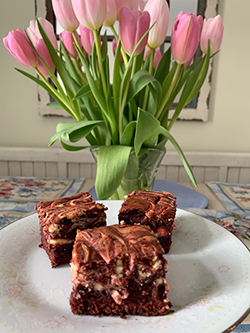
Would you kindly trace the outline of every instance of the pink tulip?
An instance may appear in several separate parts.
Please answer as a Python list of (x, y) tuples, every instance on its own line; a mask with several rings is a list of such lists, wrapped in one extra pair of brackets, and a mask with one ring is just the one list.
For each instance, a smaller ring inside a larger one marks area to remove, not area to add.
[[(153, 66), (155, 70), (156, 70), (159, 63), (162, 57), (162, 55), (160, 49), (155, 49), (154, 55)], [(148, 48), (146, 48), (145, 55), (144, 59), (147, 59), (148, 55), (149, 57), (150, 49)]]
[[(149, 28), (150, 20), (150, 16), (148, 12), (143, 12), (135, 10), (130, 10), (124, 7), (120, 10), (119, 19), (119, 28), (121, 43), (124, 50), (127, 54), (131, 55), (135, 47), (139, 41), (145, 33)], [(145, 48), (147, 43), (148, 37), (148, 33), (142, 41), (136, 51), (134, 55), (139, 55)]]
[[(72, 57), (76, 59), (78, 58), (78, 53), (76, 49), (74, 43), (75, 45), (74, 39), (71, 32), (63, 31), (59, 36), (65, 47), (67, 51), (70, 55)], [(80, 46), (81, 46), (81, 41), (79, 36), (78, 33), (75, 33), (75, 35), (77, 39)]]
[(72, 0), (72, 4), (75, 12), (78, 19), (81, 24), (89, 29), (94, 30), (99, 29), (103, 24), (106, 18), (107, 12), (107, 4), (105, 0)]
[(175, 61), (182, 64), (186, 63), (192, 59), (197, 49), (199, 42), (201, 30), (202, 28), (203, 18), (192, 13), (188, 14), (181, 12), (177, 15), (172, 29), (171, 42), (171, 50)]
[(164, 41), (167, 34), (168, 27), (169, 21), (169, 9), (168, 4), (166, 0), (149, 0), (146, 4), (145, 8), (144, 10), (149, 12), (151, 18), (150, 22), (150, 26), (151, 25), (156, 22), (156, 23), (150, 31), (149, 33), (148, 40), (148, 46), (151, 48), (158, 48)]
[[(58, 49), (58, 45), (57, 40), (55, 35), (53, 26), (50, 22), (43, 18), (38, 18), (39, 21), (50, 40), (55, 49)], [(42, 38), (41, 34), (38, 27), (37, 21), (33, 20), (31, 20), (28, 29), (27, 27), (27, 32), (33, 44), (35, 44), (37, 41), (38, 40)]]
[[(38, 53), (41, 57), (43, 60), (51, 70), (53, 73), (55, 70), (55, 66), (50, 55), (46, 45), (43, 39), (39, 39), (34, 45)], [(45, 65), (44, 65), (40, 59), (39, 60), (37, 68), (45, 77), (50, 77), (51, 75), (49, 71)]]
[(218, 15), (214, 18), (204, 19), (203, 26), (201, 34), (200, 46), (203, 53), (207, 54), (208, 43), (208, 39), (210, 42), (210, 54), (212, 55), (217, 52), (220, 48), (222, 41), (223, 37), (224, 27), (222, 19), (220, 15)]
[(117, 13), (116, 4), (115, 0), (106, 0), (107, 6), (107, 14), (104, 22), (103, 25), (107, 27), (113, 26), (117, 18)]
[(117, 19), (119, 19), (119, 15), (121, 8), (125, 7), (131, 10), (138, 10), (143, 11), (145, 6), (145, 4), (144, 0), (115, 0), (116, 6), (117, 15)]
[(12, 56), (22, 64), (27, 67), (34, 68), (37, 66), (38, 62), (38, 58), (29, 41), (23, 30), (19, 29), (15, 30), (13, 30), (8, 33), (7, 37), (3, 38), (3, 42), (8, 51), (12, 54)]
[(79, 26), (79, 22), (73, 9), (72, 2), (72, 0), (52, 0), (52, 4), (55, 15), (57, 20), (64, 30), (71, 32), (75, 31), (78, 27)]
[[(94, 35), (92, 30), (85, 27), (81, 25), (79, 27), (80, 31), (81, 43), (85, 51), (90, 55), (92, 54), (92, 51), (94, 43)], [(101, 37), (99, 37), (99, 42), (101, 46)]]

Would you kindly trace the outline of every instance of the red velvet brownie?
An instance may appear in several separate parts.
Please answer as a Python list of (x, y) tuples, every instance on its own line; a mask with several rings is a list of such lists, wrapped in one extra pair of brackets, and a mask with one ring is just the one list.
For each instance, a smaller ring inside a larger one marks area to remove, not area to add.
[(122, 225), (113, 225), (80, 231), (78, 229), (73, 251), (71, 264), (72, 280), (73, 288), (70, 297), (70, 303), (71, 309), (74, 314), (117, 316), (125, 317), (129, 314), (133, 315), (154, 316), (164, 315), (170, 312), (170, 303), (167, 298), (168, 286), (165, 275), (166, 271), (167, 262), (163, 256), (163, 250), (160, 244), (149, 227), (140, 225), (134, 225), (130, 226)]
[(128, 225), (137, 224), (147, 225), (154, 231), (155, 235), (160, 242), (166, 254), (169, 250), (172, 242), (172, 232), (174, 225), (174, 221), (176, 213), (176, 198), (172, 194), (167, 192), (162, 192), (140, 191), (138, 192), (134, 191), (126, 197), (122, 205), (118, 215), (119, 223)]
[(40, 225), (41, 242), (40, 246), (46, 251), (51, 261), (52, 267), (55, 267), (61, 264), (69, 263), (72, 257), (72, 251), (77, 229), (84, 229), (102, 226), (106, 225), (106, 214), (104, 205), (94, 202), (91, 195), (87, 192), (77, 194), (70, 197), (63, 197), (57, 200), (40, 202), (36, 205), (35, 209), (38, 213)]

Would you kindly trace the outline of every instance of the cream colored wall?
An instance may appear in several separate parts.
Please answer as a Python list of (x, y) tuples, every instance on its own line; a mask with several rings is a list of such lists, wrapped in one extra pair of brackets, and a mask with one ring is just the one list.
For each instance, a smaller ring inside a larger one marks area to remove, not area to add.
[[(223, 18), (225, 27), (224, 39), (220, 54), (216, 56), (214, 65), (213, 82), (211, 95), (209, 120), (205, 123), (199, 122), (178, 122), (174, 127), (172, 132), (185, 151), (244, 152), (250, 152), (250, 68), (249, 64), (250, 44), (249, 40), (250, 24), (249, 16), (250, 0), (219, 0), (219, 11)], [(14, 67), (22, 68), (23, 67), (8, 54), (1, 42), (0, 47), (0, 66), (1, 79), (0, 100), (0, 146), (23, 147), (46, 147), (50, 137), (54, 134), (56, 125), (59, 119), (55, 117), (49, 118), (39, 117), (37, 110), (37, 96), (36, 85), (15, 71)], [(34, 0), (28, 0), (19, 1), (13, 0), (7, 0), (2, 7), (0, 13), (0, 29), (1, 39), (7, 34), (9, 30), (26, 27), (30, 20), (34, 18)]]

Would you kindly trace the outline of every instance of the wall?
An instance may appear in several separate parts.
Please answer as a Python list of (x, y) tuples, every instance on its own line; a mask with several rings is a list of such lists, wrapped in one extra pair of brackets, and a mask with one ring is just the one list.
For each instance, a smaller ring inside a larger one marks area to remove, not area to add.
[[(185, 121), (176, 123), (172, 133), (185, 151), (222, 152), (249, 152), (250, 134), (249, 128), (250, 122), (250, 85), (249, 81), (250, 73), (250, 67), (248, 63), (250, 48), (249, 38), (250, 24), (249, 16), (250, 0), (219, 0), (219, 11), (223, 18), (225, 26), (225, 32), (221, 52), (217, 55), (214, 63), (213, 82), (210, 103), (210, 110), (209, 119), (207, 123)], [(15, 71), (14, 67), (23, 68), (5, 49), (1, 42), (0, 47), (1, 60), (0, 65), (1, 80), (0, 99), (0, 146), (7, 147), (46, 147), (50, 137), (54, 134), (56, 125), (61, 119), (56, 117), (48, 118), (38, 116), (37, 107), (37, 90), (36, 85)], [(17, 1), (13, 0), (4, 1), (4, 7), (0, 12), (0, 29), (1, 39), (7, 35), (8, 31), (20, 27), (26, 27), (34, 16), (34, 0)]]

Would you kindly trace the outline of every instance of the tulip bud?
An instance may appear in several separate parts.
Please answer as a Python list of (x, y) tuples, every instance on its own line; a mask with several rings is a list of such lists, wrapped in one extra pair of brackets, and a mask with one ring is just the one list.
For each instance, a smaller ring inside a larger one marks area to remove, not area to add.
[[(43, 39), (39, 39), (34, 45), (38, 53), (41, 57), (43, 60), (51, 70), (53, 73), (55, 70), (55, 65), (50, 55), (46, 45)], [(48, 69), (47, 68), (39, 58), (39, 60), (37, 68), (45, 77), (50, 77), (51, 75)]]
[(117, 15), (117, 19), (119, 19), (119, 15), (121, 8), (125, 7), (131, 10), (138, 10), (143, 11), (145, 6), (145, 4), (144, 0), (115, 0), (116, 6)]
[[(139, 41), (145, 33), (149, 28), (150, 20), (150, 16), (148, 12), (143, 12), (135, 10), (130, 10), (124, 7), (120, 10), (119, 19), (119, 28), (121, 43), (124, 50), (127, 54), (131, 55), (135, 47)], [(148, 37), (148, 33), (142, 41), (136, 51), (134, 55), (139, 55), (145, 48), (147, 43)]]
[[(155, 70), (156, 70), (159, 63), (162, 57), (162, 55), (160, 49), (155, 49), (154, 54), (153, 66)], [(150, 53), (150, 49), (148, 48), (146, 48), (145, 55), (144, 59), (146, 60)]]
[(203, 20), (201, 16), (197, 16), (193, 13), (188, 14), (180, 12), (175, 19), (174, 24), (172, 29), (171, 42), (171, 50), (175, 61), (182, 64), (189, 62), (193, 57), (198, 47)]
[[(55, 49), (58, 49), (58, 45), (57, 40), (55, 35), (53, 26), (50, 22), (43, 18), (38, 18), (38, 19), (44, 30), (51, 42)], [(41, 34), (38, 27), (37, 21), (33, 20), (31, 20), (28, 29), (27, 27), (27, 32), (33, 44), (35, 44), (38, 40), (42, 38)]]
[[(72, 35), (73, 34), (66, 31), (63, 31), (59, 36), (65, 47), (67, 51), (70, 55), (72, 57), (75, 59), (79, 58), (78, 57), (78, 53), (75, 47), (74, 42), (75, 44), (74, 39)], [(75, 35), (77, 39), (80, 46), (81, 46), (81, 41), (79, 36), (78, 33), (75, 33)]]
[(107, 14), (107, 6), (106, 1), (102, 0), (72, 0), (72, 4), (75, 12), (78, 19), (81, 24), (89, 29), (94, 30), (96, 30), (100, 28), (103, 24), (106, 18)]
[(104, 26), (108, 27), (112, 26), (115, 22), (117, 18), (117, 15), (116, 4), (115, 0), (107, 0), (107, 14), (104, 22)]
[(27, 67), (34, 68), (37, 66), (38, 62), (38, 58), (29, 41), (23, 30), (19, 29), (15, 30), (13, 30), (8, 33), (7, 37), (3, 38), (3, 42), (6, 48), (12, 55), (12, 56), (22, 64)]
[[(90, 55), (92, 54), (92, 51), (94, 43), (94, 35), (92, 30), (85, 27), (81, 25), (79, 26), (80, 32), (81, 43), (85, 51)], [(101, 46), (101, 38), (99, 35), (99, 42)]]
[(212, 55), (218, 51), (221, 45), (223, 36), (224, 28), (223, 22), (221, 17), (222, 16), (218, 15), (214, 18), (204, 19), (203, 26), (201, 34), (200, 46), (203, 53), (207, 54), (208, 43), (208, 39), (210, 42), (210, 55)]
[(75, 31), (78, 27), (79, 26), (79, 22), (73, 9), (72, 2), (71, 0), (52, 0), (53, 11), (54, 11), (57, 20), (64, 30), (71, 32)]
[(148, 46), (151, 48), (158, 48), (164, 41), (167, 34), (168, 27), (169, 21), (169, 10), (168, 3), (164, 0), (149, 0), (146, 4), (144, 10), (149, 12), (151, 18), (150, 23), (150, 25), (155, 24), (151, 30), (150, 30), (148, 38)]

